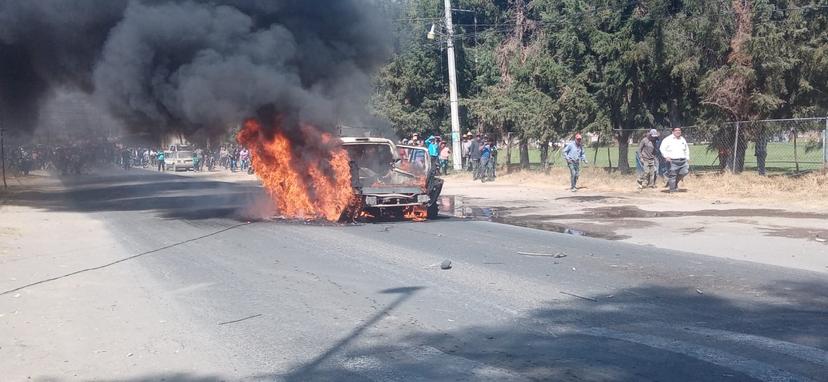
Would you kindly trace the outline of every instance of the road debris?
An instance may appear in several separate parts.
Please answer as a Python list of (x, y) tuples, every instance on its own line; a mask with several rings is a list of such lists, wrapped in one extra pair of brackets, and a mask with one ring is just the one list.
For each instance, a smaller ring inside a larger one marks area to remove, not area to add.
[(524, 256), (541, 257), (545, 257), (562, 258), (567, 256), (567, 255), (561, 252), (557, 252), (553, 254), (542, 253), (524, 252), (517, 252), (517, 254)]
[(828, 239), (822, 238), (818, 236), (816, 238), (815, 236), (815, 241), (820, 242), (824, 242), (828, 241)]
[(449, 260), (445, 260), (440, 264), (440, 268), (444, 270), (447, 270), (452, 268), (452, 262)]
[(704, 292), (702, 290), (698, 289), (696, 289), (696, 292), (699, 294), (704, 294)]
[(132, 353), (129, 353), (128, 352), (127, 357), (131, 357), (135, 354)]
[(582, 299), (594, 302), (598, 302), (598, 300), (593, 298), (587, 297), (582, 296), (567, 292), (563, 291), (560, 291), (560, 293), (566, 295)]
[(218, 325), (224, 325), (228, 324), (237, 323), (243, 321), (261, 316), (263, 315), (261, 314), (257, 314), (235, 320), (223, 322), (218, 323)]

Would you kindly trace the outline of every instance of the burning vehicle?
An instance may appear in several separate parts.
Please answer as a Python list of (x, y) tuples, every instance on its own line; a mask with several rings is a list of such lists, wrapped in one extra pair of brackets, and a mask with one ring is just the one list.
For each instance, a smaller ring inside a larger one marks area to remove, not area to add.
[(436, 176), (425, 147), (398, 146), (388, 139), (352, 137), (335, 138), (331, 132), (309, 124), (287, 121), (278, 115), (270, 124), (263, 124), (255, 119), (247, 119), (237, 136), (238, 142), (250, 149), (253, 169), (273, 201), (280, 217), (291, 219), (341, 221), (353, 221), (359, 218), (403, 218), (421, 221), (438, 214), (438, 199), (444, 181)]
[(375, 138), (341, 137), (343, 147), (348, 154), (351, 171), (351, 185), (355, 196), (351, 205), (343, 216), (343, 219), (353, 219), (360, 216), (381, 217), (402, 217), (417, 220), (436, 217), (438, 213), (438, 198), (443, 188), (443, 180), (435, 176), (435, 170), (424, 147), (398, 146), (388, 139)]

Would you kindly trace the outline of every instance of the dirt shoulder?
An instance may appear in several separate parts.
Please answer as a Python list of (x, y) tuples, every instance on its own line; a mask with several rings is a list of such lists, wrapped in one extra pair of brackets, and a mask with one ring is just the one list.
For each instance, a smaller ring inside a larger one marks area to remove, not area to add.
[[(556, 171), (551, 174), (523, 173), (505, 175), (490, 183), (474, 182), (465, 174), (448, 176), (443, 190), (444, 204), (451, 204), (445, 211), (459, 216), (470, 215), (523, 226), (697, 253), (707, 255), (828, 273), (828, 197), (825, 193), (824, 176), (784, 185), (797, 191), (787, 191), (777, 188), (784, 179), (758, 179), (769, 183), (755, 185), (756, 189), (749, 189), (749, 179), (690, 177), (682, 186), (682, 192), (671, 194), (664, 193), (662, 188), (637, 191), (633, 178), (605, 174), (600, 171), (586, 171), (582, 176), (578, 193), (568, 191), (568, 173)], [(740, 195), (738, 187), (747, 188), (749, 193)], [(811, 182), (814, 186), (804, 198), (805, 190)]]

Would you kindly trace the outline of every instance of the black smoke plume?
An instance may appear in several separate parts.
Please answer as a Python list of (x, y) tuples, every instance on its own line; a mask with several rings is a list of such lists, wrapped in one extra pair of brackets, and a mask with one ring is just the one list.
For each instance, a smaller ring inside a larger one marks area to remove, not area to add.
[(158, 135), (170, 132), (190, 133), (200, 129), (209, 134), (219, 134), (253, 114), (263, 105), (273, 105), (279, 112), (307, 122), (330, 125), (340, 120), (353, 120), (365, 111), (364, 105), (371, 90), (371, 73), (390, 53), (388, 20), (383, 16), (383, 0), (276, 0), (198, 1), (0, 0), (0, 117), (9, 128), (30, 131), (36, 127), (38, 111), (46, 98), (61, 88), (78, 89), (90, 94), (133, 131)]

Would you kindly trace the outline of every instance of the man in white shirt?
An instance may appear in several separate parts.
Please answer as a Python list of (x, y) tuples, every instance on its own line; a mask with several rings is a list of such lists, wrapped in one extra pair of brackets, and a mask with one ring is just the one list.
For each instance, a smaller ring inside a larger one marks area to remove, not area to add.
[(678, 184), (689, 171), (689, 164), (690, 156), (689, 147), (685, 139), (681, 136), (682, 132), (681, 127), (674, 127), (671, 135), (667, 137), (661, 142), (660, 149), (661, 154), (669, 164), (668, 183), (670, 193), (677, 191)]

